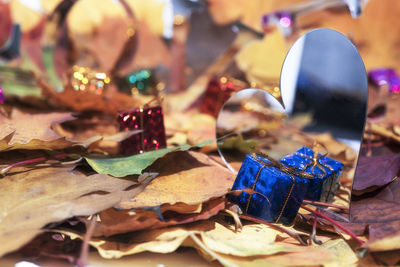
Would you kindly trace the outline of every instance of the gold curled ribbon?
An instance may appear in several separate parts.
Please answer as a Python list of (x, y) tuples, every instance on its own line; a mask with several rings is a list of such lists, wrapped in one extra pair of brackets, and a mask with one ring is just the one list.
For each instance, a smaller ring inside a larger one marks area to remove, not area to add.
[[(277, 223), (281, 217), (287, 205), (289, 199), (293, 191), (293, 190), (295, 183), (295, 177), (293, 176), (297, 176), (309, 179), (313, 179), (314, 177), (310, 174), (306, 173), (303, 171), (299, 171), (295, 169), (297, 167), (288, 167), (283, 165), (275, 160), (271, 158), (267, 155), (260, 153), (258, 154), (261, 156), (269, 160), (271, 162), (265, 162), (257, 158), (255, 153), (252, 154), (254, 160), (261, 164), (262, 164), (262, 166), (259, 170), (256, 177), (252, 187), (253, 192), (254, 190), (257, 182), (260, 176), (261, 172), (264, 167), (274, 167), (279, 169), (283, 172), (289, 175), (292, 179), (292, 181), (290, 189), (288, 194), (285, 200), (282, 208), (277, 219), (276, 218), (275, 223)], [(246, 212), (247, 214), (248, 210), (252, 196), (252, 194), (251, 194), (247, 202), (246, 208)]]
[(314, 153), (313, 157), (297, 152), (295, 154), (304, 158), (311, 160), (311, 162), (307, 163), (303, 169), (304, 172), (308, 167), (312, 166), (311, 171), (312, 174), (317, 166), (322, 172), (322, 174), (314, 174), (314, 176), (321, 177), (327, 176), (326, 175), (326, 171), (323, 167), (327, 168), (332, 171), (333, 171), (332, 167), (324, 163), (320, 163), (319, 159), (326, 157), (326, 154), (319, 156), (314, 152)]

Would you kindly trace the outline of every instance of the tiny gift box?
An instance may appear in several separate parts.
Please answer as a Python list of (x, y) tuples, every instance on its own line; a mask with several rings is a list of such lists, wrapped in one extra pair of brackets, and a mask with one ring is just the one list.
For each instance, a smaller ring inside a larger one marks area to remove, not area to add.
[(135, 154), (150, 150), (155, 150), (166, 147), (166, 140), (162, 108), (159, 105), (154, 107), (139, 108), (128, 112), (121, 113), (118, 118), (121, 130), (143, 130), (141, 133), (133, 135), (125, 140), (121, 142), (123, 154)]
[(242, 164), (232, 188), (232, 193), (228, 195), (228, 199), (232, 202), (238, 204), (242, 211), (252, 216), (259, 218), (268, 222), (279, 223), (286, 225), (290, 225), (295, 218), (302, 203), (310, 181), (309, 178), (302, 177), (299, 173), (283, 166), (279, 163), (255, 154), (248, 154)]
[(374, 69), (369, 71), (368, 76), (370, 82), (376, 86), (380, 87), (386, 85), (388, 88), (390, 93), (400, 93), (400, 78), (396, 72), (396, 70), (389, 68), (377, 68), (379, 69)]
[(303, 171), (315, 177), (310, 182), (305, 198), (307, 200), (326, 202), (331, 202), (339, 185), (339, 177), (343, 168), (343, 164), (342, 163), (320, 154), (316, 155), (313, 150), (307, 147), (302, 147), (293, 154), (287, 156), (281, 159), (282, 164), (289, 167), (296, 167), (299, 171)]

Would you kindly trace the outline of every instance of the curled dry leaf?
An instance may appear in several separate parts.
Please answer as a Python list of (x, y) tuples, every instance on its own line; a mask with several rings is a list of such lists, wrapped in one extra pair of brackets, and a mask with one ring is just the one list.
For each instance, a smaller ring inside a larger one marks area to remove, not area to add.
[(143, 190), (150, 180), (138, 184), (132, 181), (119, 179), (104, 175), (97, 174), (89, 176), (83, 176), (72, 171), (73, 167), (66, 168), (41, 168), (28, 171), (21, 168), (16, 169), (0, 181), (1, 191), (9, 193), (0, 195), (0, 240), (8, 240), (0, 244), (0, 255), (16, 250), (42, 231), (41, 228), (50, 223), (61, 221), (74, 216), (90, 215), (111, 207), (123, 200), (133, 197)]
[[(130, 211), (119, 211), (112, 209), (105, 210), (100, 213), (101, 223), (98, 224), (95, 231), (95, 236), (108, 236), (135, 231), (163, 228), (169, 226), (191, 223), (196, 221), (209, 219), (225, 208), (225, 199), (221, 198), (217, 198), (204, 203), (202, 205), (200, 212), (193, 213), (179, 214), (173, 213), (168, 216), (168, 212), (163, 213), (164, 220), (160, 220), (156, 212), (149, 210), (136, 209), (132, 215)], [(170, 207), (168, 208), (172, 209), (174, 208)]]
[[(0, 114), (0, 123), (1, 127), (0, 134), (0, 140), (3, 140), (0, 144), (0, 151), (15, 149), (61, 149), (70, 146), (71, 142), (67, 141), (51, 129), (51, 126), (62, 122), (75, 119), (70, 113), (57, 113), (57, 112), (42, 114), (31, 114), (23, 113), (15, 109), (13, 109), (10, 119)], [(5, 143), (3, 139), (8, 139)]]
[[(127, 242), (120, 242), (117, 240), (111, 240), (103, 238), (93, 237), (89, 242), (91, 246), (95, 247), (103, 258), (110, 259), (117, 259), (127, 255), (131, 255), (146, 251), (158, 253), (169, 253), (175, 251), (187, 239), (191, 232), (199, 233), (201, 231), (205, 231), (213, 228), (215, 222), (207, 221), (201, 221), (187, 227), (188, 228), (178, 227), (171, 227), (160, 229), (135, 232), (131, 234), (125, 234), (124, 239), (129, 241)], [(83, 239), (83, 234), (69, 230), (51, 229), (54, 231), (68, 235), (72, 239), (77, 239), (75, 238)]]
[[(355, 229), (353, 230), (361, 232), (367, 228), (369, 233), (369, 244), (375, 244), (377, 250), (383, 249), (388, 250), (399, 249), (399, 242), (397, 242), (400, 231), (400, 179), (396, 179), (384, 187), (369, 194), (351, 202), (350, 213), (351, 224), (348, 226)], [(381, 246), (379, 240), (383, 240), (384, 245)]]
[[(193, 247), (202, 251), (202, 256), (209, 260), (217, 260), (226, 266), (287, 266), (312, 265), (335, 266), (340, 263), (350, 266), (358, 260), (354, 253), (344, 240), (327, 241), (320, 247), (313, 247), (295, 246), (288, 243), (278, 241), (272, 242), (279, 233), (264, 225), (245, 225), (241, 233), (235, 233), (232, 228), (226, 228), (226, 225), (212, 220), (208, 220), (178, 227), (171, 227), (125, 234), (124, 243), (115, 238), (110, 239), (95, 237), (90, 241), (91, 245), (96, 248), (102, 257), (109, 259), (114, 259), (147, 251), (162, 253), (167, 253), (175, 251), (181, 245)], [(73, 239), (83, 239), (82, 234), (69, 230), (53, 229), (54, 231), (68, 235)], [(254, 240), (246, 238), (249, 234)]]
[(241, 266), (245, 267), (250, 266), (328, 266), (356, 266), (357, 258), (349, 245), (344, 240), (338, 239), (340, 240), (331, 240), (318, 247), (303, 247), (290, 253), (279, 254), (267, 256), (261, 256), (248, 258), (244, 257), (231, 256), (229, 255), (218, 253), (219, 256), (237, 266)]
[(391, 182), (400, 172), (400, 153), (395, 155), (386, 155), (366, 157), (362, 157), (359, 159), (353, 185), (353, 190), (359, 191), (378, 186), (379, 187), (383, 186)]
[(131, 97), (123, 93), (115, 92), (110, 96), (102, 95), (98, 95), (94, 93), (83, 91), (76, 91), (71, 88), (67, 88), (61, 92), (57, 92), (42, 80), (40, 80), (39, 83), (43, 94), (51, 105), (59, 109), (62, 108), (80, 112), (89, 111), (96, 111), (115, 116), (117, 115), (119, 111), (124, 111), (133, 109), (145, 105), (140, 99)]
[(189, 151), (190, 152), (180, 152), (172, 153), (159, 160), (148, 169), (161, 173), (148, 187), (145, 191), (136, 197), (128, 201), (121, 202), (118, 206), (119, 208), (128, 209), (146, 207), (157, 207), (164, 204), (173, 204), (181, 202), (191, 205), (201, 203), (215, 197), (219, 197), (224, 195), (229, 191), (233, 184), (235, 177), (227, 168), (214, 161), (208, 156), (201, 153)]
[(202, 240), (207, 247), (216, 252), (229, 255), (244, 257), (248, 257), (262, 255), (270, 255), (282, 252), (296, 251), (296, 247), (283, 243), (275, 242), (277, 235), (282, 233), (263, 224), (255, 224), (243, 225), (241, 232), (235, 232), (233, 227), (227, 227), (217, 222), (215, 225), (215, 229), (201, 233)]

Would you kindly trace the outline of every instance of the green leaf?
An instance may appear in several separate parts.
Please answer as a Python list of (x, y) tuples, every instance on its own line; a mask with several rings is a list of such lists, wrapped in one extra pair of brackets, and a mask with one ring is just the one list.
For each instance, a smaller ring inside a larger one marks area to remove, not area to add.
[[(141, 174), (144, 169), (149, 166), (159, 158), (171, 152), (178, 151), (178, 150), (183, 151), (190, 149), (192, 146), (187, 144), (179, 146), (152, 151), (126, 157), (115, 158), (97, 159), (84, 157), (88, 163), (97, 173), (102, 174), (107, 174), (111, 175), (115, 177), (124, 177), (130, 175)], [(215, 141), (212, 140), (208, 140), (194, 146), (193, 147), (201, 147), (205, 146)]]

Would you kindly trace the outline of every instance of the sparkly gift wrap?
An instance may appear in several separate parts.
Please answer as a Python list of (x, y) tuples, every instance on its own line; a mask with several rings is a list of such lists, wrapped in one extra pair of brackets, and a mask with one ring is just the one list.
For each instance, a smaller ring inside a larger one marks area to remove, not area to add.
[(287, 156), (281, 159), (281, 163), (286, 166), (292, 167), (296, 167), (297, 169), (313, 175), (315, 177), (310, 182), (305, 198), (307, 200), (326, 202), (331, 202), (339, 185), (339, 177), (343, 167), (342, 163), (320, 154), (318, 154), (315, 158), (313, 150), (307, 147), (302, 147), (293, 154)]
[(154, 75), (154, 71), (152, 70), (143, 69), (143, 70), (134, 71), (125, 76), (121, 78), (116, 78), (115, 80), (118, 86), (118, 89), (125, 92), (133, 94), (152, 94), (156, 86), (156, 80)]
[(162, 109), (159, 105), (154, 107), (140, 108), (127, 112), (121, 113), (118, 118), (121, 130), (144, 130), (140, 133), (132, 136), (122, 142), (122, 150), (124, 154), (135, 154), (150, 150), (155, 150), (166, 147), (166, 140)]
[[(254, 154), (248, 154), (242, 164), (231, 191), (241, 192), (240, 195), (234, 194), (230, 194), (228, 197), (230, 201), (239, 205), (243, 212), (266, 221), (276, 223), (281, 223), (286, 225), (290, 225), (296, 216), (307, 190), (309, 179), (295, 175), (281, 169), (269, 160)], [(251, 191), (247, 191), (249, 188)]]
[(230, 97), (232, 93), (241, 89), (246, 88), (245, 83), (235, 79), (225, 76), (221, 76), (219, 77), (214, 77), (210, 80), (200, 107), (200, 112), (208, 114), (212, 116), (217, 117), (218, 114), (223, 105)]
[(374, 69), (370, 71), (369, 70), (368, 77), (370, 82), (376, 86), (382, 86), (387, 85), (390, 93), (400, 93), (400, 77), (399, 77), (394, 69), (386, 68), (377, 68), (379, 69)]

